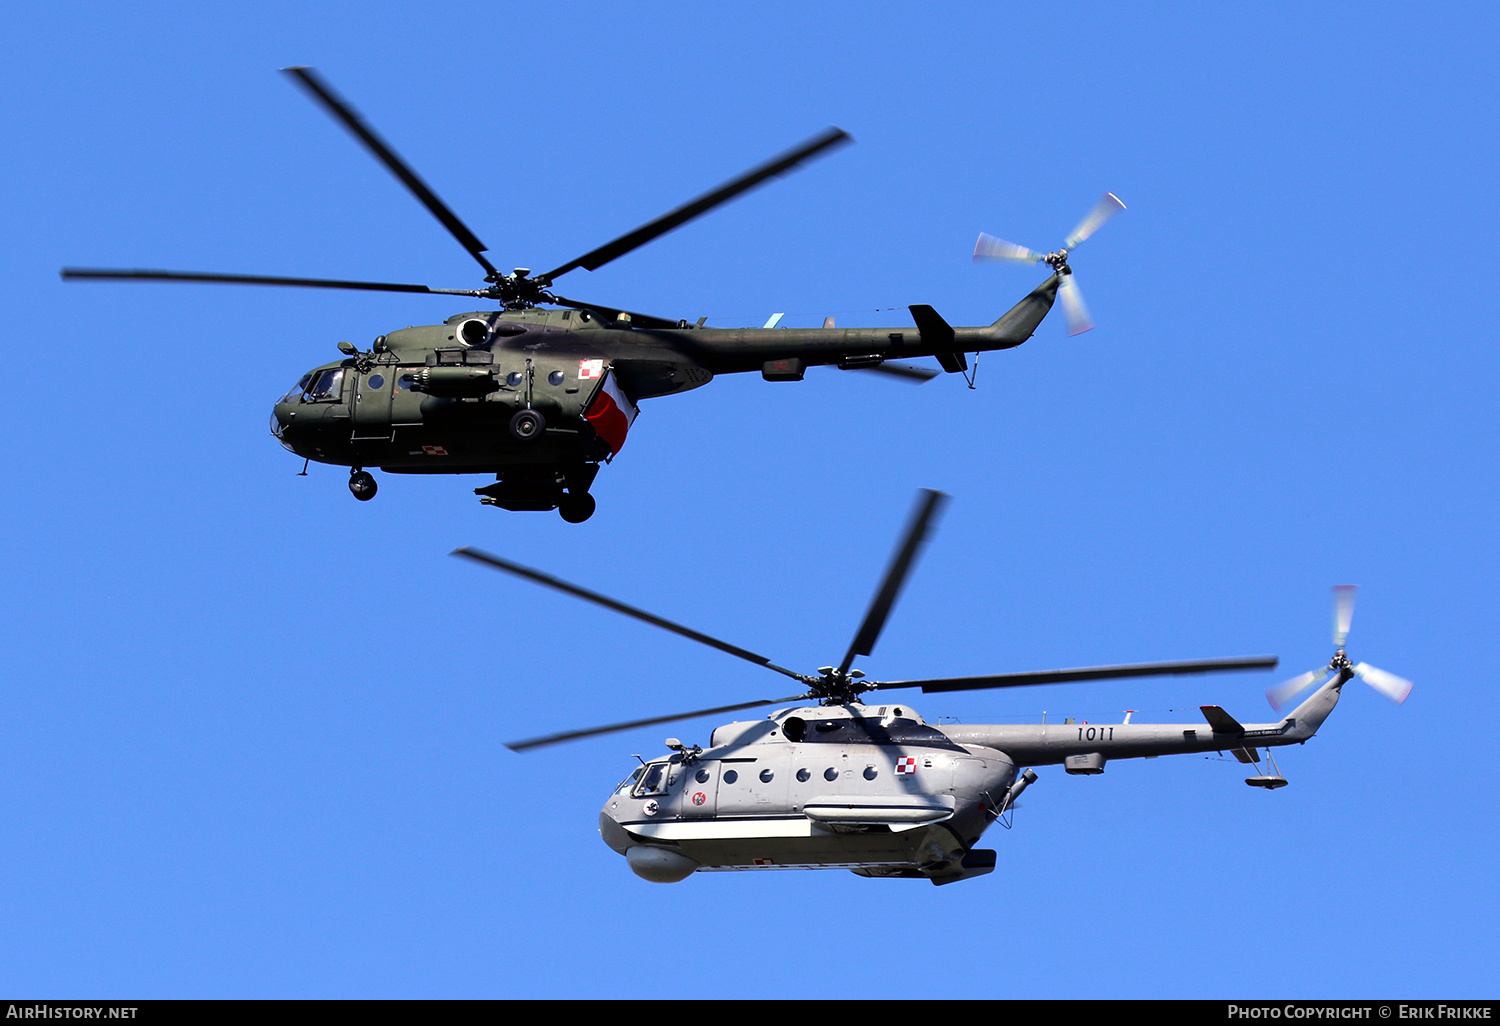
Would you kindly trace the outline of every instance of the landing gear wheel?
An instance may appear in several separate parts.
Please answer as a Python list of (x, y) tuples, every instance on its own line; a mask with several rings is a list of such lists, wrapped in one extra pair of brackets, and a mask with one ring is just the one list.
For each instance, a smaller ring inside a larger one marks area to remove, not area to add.
[(559, 514), (567, 523), (581, 523), (589, 519), (596, 510), (596, 501), (591, 494), (586, 492), (578, 494), (569, 493), (563, 496), (559, 504)]
[(545, 431), (546, 425), (545, 419), (540, 412), (530, 409), (523, 409), (517, 411), (510, 420), (509, 429), (511, 436), (519, 441), (527, 442), (532, 441), (542, 436)]
[(356, 470), (351, 473), (349, 484), (350, 491), (357, 500), (368, 501), (374, 497), (378, 489), (376, 479), (369, 473), (362, 470)]

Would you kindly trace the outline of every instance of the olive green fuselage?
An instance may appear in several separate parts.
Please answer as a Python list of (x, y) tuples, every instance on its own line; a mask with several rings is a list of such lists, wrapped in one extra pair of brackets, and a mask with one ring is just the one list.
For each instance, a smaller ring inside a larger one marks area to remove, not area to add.
[[(586, 490), (599, 463), (612, 456), (611, 445), (585, 418), (611, 375), (626, 399), (632, 402), (700, 387), (718, 374), (762, 371), (769, 380), (796, 380), (807, 366), (870, 367), (892, 359), (935, 356), (952, 362), (955, 354), (1010, 348), (1027, 340), (1051, 306), (1058, 285), (1055, 275), (990, 326), (967, 328), (932, 327), (788, 329), (634, 328), (623, 322), (606, 322), (583, 311), (534, 309), (457, 314), (440, 325), (409, 327), (378, 338), (369, 352), (356, 352), (309, 372), (273, 410), (272, 430), (287, 449), (312, 461), (398, 473), (552, 473), (567, 478), (569, 488)], [(511, 430), (512, 418), (522, 409), (535, 410), (545, 420), (545, 431), (524, 439)]]

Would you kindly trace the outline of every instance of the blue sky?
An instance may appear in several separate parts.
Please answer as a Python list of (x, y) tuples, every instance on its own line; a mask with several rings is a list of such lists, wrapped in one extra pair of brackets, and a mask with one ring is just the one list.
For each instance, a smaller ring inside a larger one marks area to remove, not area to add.
[[(267, 4), (10, 6), (1, 15), (3, 319), (11, 369), (0, 537), (6, 563), (0, 741), (0, 992), (64, 996), (729, 997), (1494, 996), (1497, 792), (1495, 204), (1496, 18), (1487, 5), (946, 5)], [(931, 303), (953, 323), (987, 323), (1041, 280), (1036, 270), (969, 263), (977, 231), (1050, 249), (1106, 188), (1129, 205), (1073, 262), (1099, 328), (1074, 339), (1051, 317), (1024, 348), (980, 357), (976, 391), (950, 375), (920, 387), (824, 369), (790, 385), (742, 375), (644, 405), (627, 447), (594, 487), (600, 512), (585, 525), (479, 507), (469, 478), (384, 478), (376, 501), (355, 503), (338, 468), (301, 468), (266, 432), (272, 401), (336, 345), (460, 311), (445, 299), (219, 287), (62, 284), (65, 263), (341, 277), (474, 287), (475, 266), (423, 209), (275, 69), (316, 64), (508, 266), (553, 267), (833, 123), (858, 142), (568, 286), (569, 293), (711, 323), (906, 324), (906, 304)], [(997, 873), (952, 887), (828, 874), (701, 874), (668, 888), (639, 881), (596, 835), (605, 793), (668, 734), (703, 742), (713, 720), (645, 730), (519, 757), (504, 739), (779, 693), (779, 678), (679, 639), (447, 557), (459, 545), (479, 546), (605, 591), (805, 670), (839, 659), (920, 486), (955, 497), (866, 669), (884, 679), (1275, 652), (1283, 673), (932, 696), (918, 710), (971, 723), (1064, 717), (1192, 722), (1212, 702), (1245, 721), (1270, 718), (1263, 688), (1328, 659), (1328, 587), (1362, 585), (1349, 652), (1417, 682), (1402, 708), (1355, 684), (1316, 740), (1279, 760), (1292, 786), (1272, 794), (1243, 786), (1239, 764), (1197, 757), (1116, 763), (1095, 779), (1044, 769), (1008, 831), (993, 829)]]

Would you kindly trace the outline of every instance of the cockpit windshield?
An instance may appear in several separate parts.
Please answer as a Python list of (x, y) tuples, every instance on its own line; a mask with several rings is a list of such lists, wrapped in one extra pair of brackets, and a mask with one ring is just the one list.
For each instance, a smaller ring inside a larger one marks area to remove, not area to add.
[(278, 402), (283, 404), (294, 403), (299, 402), (311, 380), (313, 376), (311, 371), (301, 377), (295, 386), (284, 395)]
[(616, 795), (623, 795), (629, 792), (645, 771), (645, 767), (643, 766), (635, 769), (633, 773), (618, 786), (615, 792)]

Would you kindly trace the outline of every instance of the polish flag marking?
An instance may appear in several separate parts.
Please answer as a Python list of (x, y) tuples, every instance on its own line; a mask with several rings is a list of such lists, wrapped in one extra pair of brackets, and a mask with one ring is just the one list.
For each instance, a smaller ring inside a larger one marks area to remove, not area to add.
[(623, 446), (628, 432), (638, 412), (637, 407), (619, 387), (613, 372), (609, 371), (605, 375), (596, 394), (585, 411), (584, 417), (598, 435), (609, 447), (611, 456), (617, 454)]

